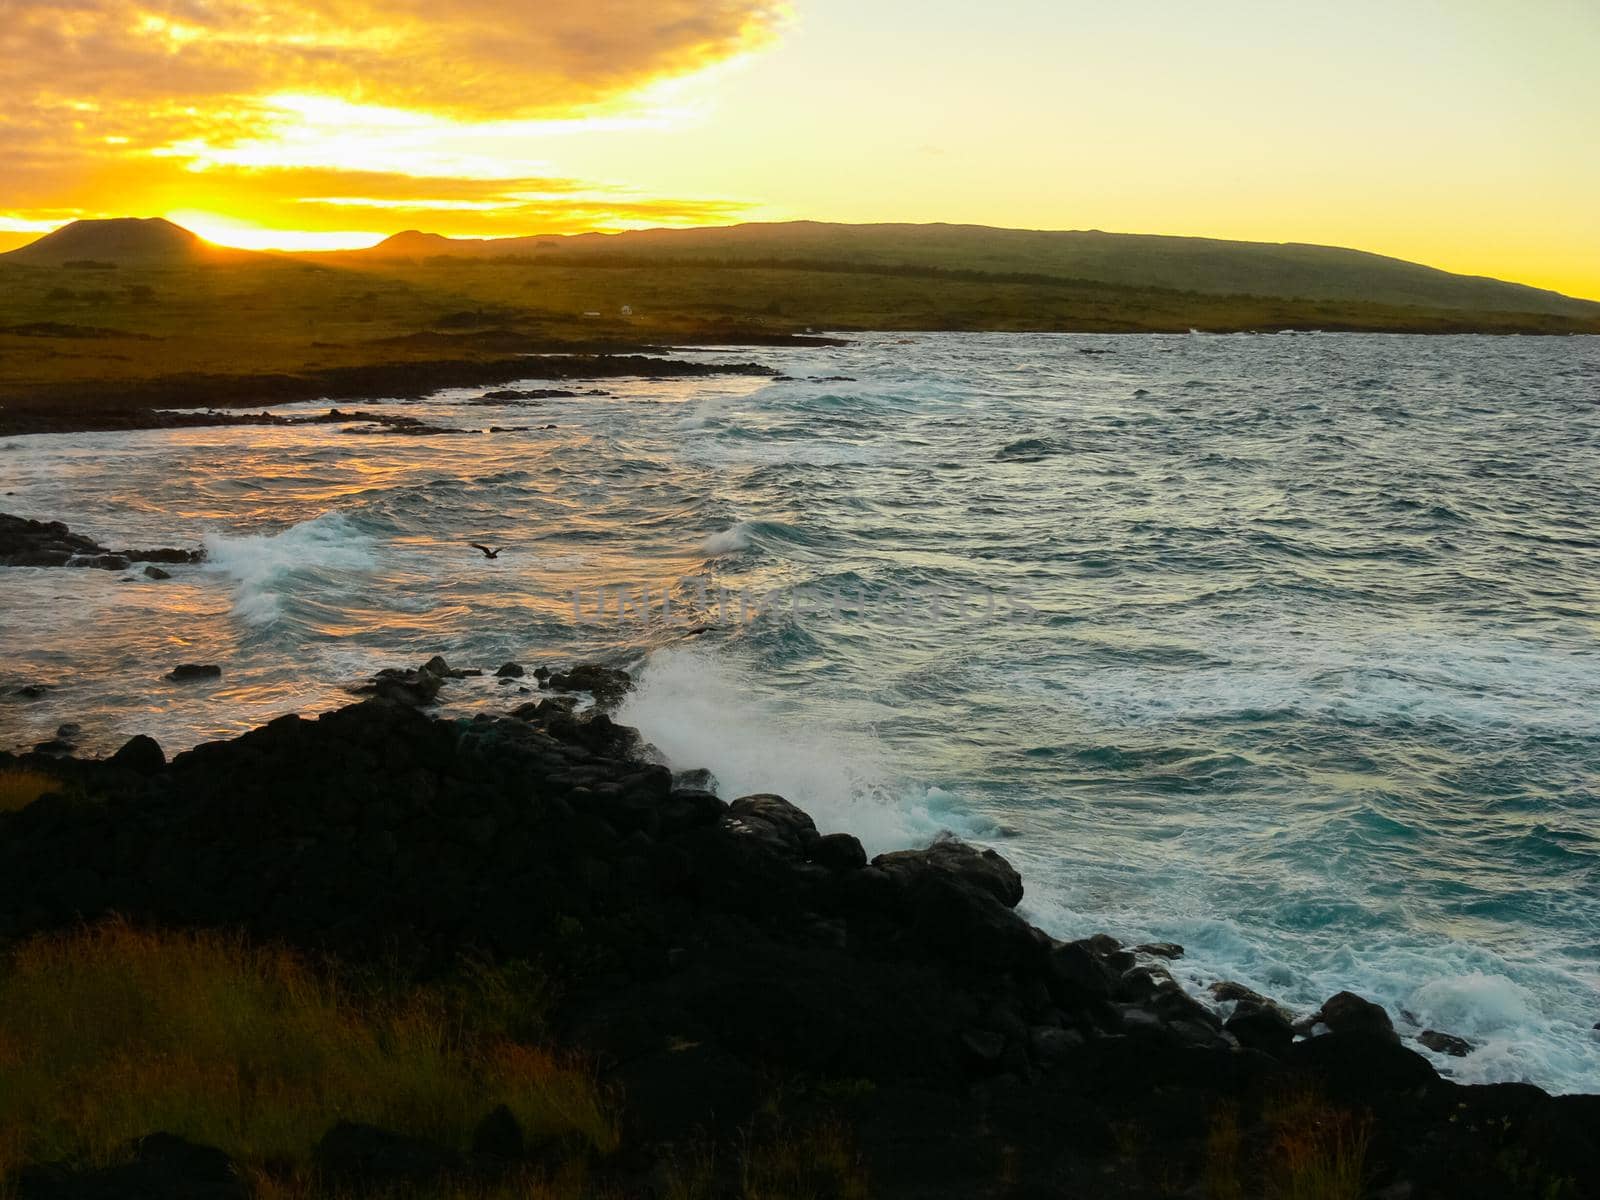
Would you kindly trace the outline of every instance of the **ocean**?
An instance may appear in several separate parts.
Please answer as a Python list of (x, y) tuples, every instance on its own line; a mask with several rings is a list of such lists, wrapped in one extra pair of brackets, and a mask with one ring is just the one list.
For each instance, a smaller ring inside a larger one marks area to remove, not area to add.
[[(1461, 1081), (1529, 1080), (1554, 1091), (1600, 1091), (1600, 513), (1600, 338), (1333, 336), (870, 335), (839, 347), (682, 350), (682, 358), (768, 362), (783, 376), (517, 384), (579, 393), (486, 403), (481, 387), (363, 408), (473, 431), (459, 436), (347, 432), (339, 424), (46, 435), (0, 441), (0, 510), (66, 523), (107, 546), (206, 546), (208, 559), (155, 582), (134, 571), (0, 569), (0, 688), (45, 683), (42, 699), (0, 698), (0, 746), (29, 746), (74, 721), (91, 753), (149, 732), (171, 753), (291, 711), (325, 711), (378, 667), (415, 665), (436, 653), (491, 673), (446, 685), (446, 713), (513, 707), (532, 680), (498, 681), (495, 666), (607, 659), (630, 667), (640, 684), (620, 711), (676, 767), (709, 767), (725, 796), (776, 791), (879, 852), (949, 832), (996, 847), (1023, 872), (1025, 916), (1061, 938), (1097, 932), (1185, 945), (1174, 972), (1192, 987), (1233, 978), (1306, 1012), (1345, 987), (1383, 1002), (1404, 1034), (1431, 1027), (1469, 1038), (1473, 1054), (1432, 1060)], [(180, 686), (161, 677), (179, 662), (220, 664), (221, 680)]]

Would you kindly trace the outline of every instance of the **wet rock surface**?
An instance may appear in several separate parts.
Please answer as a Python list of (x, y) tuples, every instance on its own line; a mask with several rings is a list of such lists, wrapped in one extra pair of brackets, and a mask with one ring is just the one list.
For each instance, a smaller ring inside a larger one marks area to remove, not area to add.
[[(124, 570), (134, 563), (193, 563), (203, 559), (203, 551), (170, 548), (109, 550), (83, 535), (74, 533), (61, 521), (43, 522), (0, 512), (0, 566), (39, 567), (88, 567), (112, 570)], [(158, 571), (151, 578), (167, 578), (168, 573), (151, 568)]]
[[(1000, 853), (951, 838), (870, 859), (849, 833), (819, 830), (808, 814), (776, 794), (721, 798), (707, 775), (675, 774), (599, 707), (576, 712), (572, 694), (546, 694), (507, 714), (442, 720), (416, 706), (463, 673), (438, 660), (375, 680), (370, 699), (310, 720), (288, 715), (242, 736), (166, 757), (152, 740), (135, 738), (108, 760), (0, 756), (60, 776), (64, 787), (0, 819), (0, 942), (117, 915), (144, 925), (224, 929), (434, 977), (462, 961), (536, 960), (564, 981), (555, 1025), (562, 1039), (596, 1053), (602, 1080), (622, 1097), (626, 1147), (642, 1161), (696, 1136), (737, 1139), (776, 1087), (853, 1131), (879, 1196), (1197, 1194), (1215, 1114), (1232, 1112), (1249, 1140), (1288, 1095), (1315, 1094), (1371, 1120), (1370, 1184), (1420, 1197), (1517, 1196), (1516, 1179), (1554, 1180), (1580, 1197), (1600, 1186), (1591, 1138), (1600, 1098), (1550, 1096), (1524, 1085), (1458, 1086), (1397, 1040), (1382, 1008), (1347, 992), (1330, 998), (1317, 1016), (1329, 1032), (1304, 1038), (1270, 999), (1230, 984), (1221, 1011), (1187, 993), (1152, 949), (1138, 955), (1106, 935), (1060, 942), (1019, 914), (1025, 882)], [(366, 1126), (332, 1129), (318, 1154), (325, 1172), (356, 1189), (429, 1178), (461, 1166), (459, 1154)], [(231, 1195), (214, 1159), (175, 1151), (138, 1168), (190, 1162), (197, 1190), (91, 1192), (89, 1177), (30, 1167), (18, 1195)], [(623, 673), (595, 663), (547, 675), (614, 698), (627, 686)], [(480, 1129), (473, 1156), (515, 1156), (521, 1132), (502, 1117)], [(1122, 1153), (1122, 1130), (1138, 1132), (1140, 1156)]]
[(1428, 1029), (1418, 1034), (1416, 1041), (1435, 1052), (1454, 1057), (1464, 1057), (1471, 1053), (1474, 1048), (1473, 1044), (1466, 1039), (1440, 1031)]

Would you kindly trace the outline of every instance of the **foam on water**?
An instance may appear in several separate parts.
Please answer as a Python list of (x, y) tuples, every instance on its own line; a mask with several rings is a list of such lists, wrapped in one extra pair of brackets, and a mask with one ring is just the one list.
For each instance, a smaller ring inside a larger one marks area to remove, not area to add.
[(616, 719), (636, 727), (678, 769), (701, 767), (711, 770), (725, 800), (758, 792), (776, 792), (808, 812), (823, 832), (845, 831), (859, 836), (870, 854), (920, 844), (948, 827), (970, 834), (983, 826), (961, 812), (955, 797), (944, 790), (894, 779), (874, 738), (862, 731), (837, 727), (809, 713), (803, 724), (763, 697), (727, 655), (698, 648), (667, 648), (650, 654), (635, 690), (625, 699)]
[(707, 555), (718, 556), (749, 548), (751, 544), (751, 522), (739, 522), (729, 528), (707, 536), (702, 543), (702, 548)]
[(234, 585), (234, 614), (251, 625), (270, 625), (282, 615), (284, 600), (307, 575), (335, 572), (347, 574), (367, 571), (376, 564), (375, 542), (342, 513), (334, 512), (303, 521), (275, 533), (237, 535), (209, 532), (204, 536), (205, 569), (227, 576)]

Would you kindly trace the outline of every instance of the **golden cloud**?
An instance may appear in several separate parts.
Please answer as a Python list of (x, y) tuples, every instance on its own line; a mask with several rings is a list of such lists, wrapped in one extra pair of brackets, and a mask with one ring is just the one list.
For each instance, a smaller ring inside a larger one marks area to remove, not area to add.
[(229, 98), (289, 92), (336, 96), (350, 101), (481, 119), (563, 114), (616, 97), (660, 77), (686, 74), (764, 44), (782, 24), (785, 6), (766, 0), (542, 0), (537, 4), (484, 0), (97, 0), (11, 0), (0, 26), (0, 55), (7, 63), (7, 101), (160, 102), (197, 105)]
[(0, 59), (7, 63), (7, 87), (0, 99), (0, 208), (19, 222), (44, 211), (101, 215), (134, 204), (143, 212), (202, 207), (288, 228), (348, 228), (340, 222), (360, 213), (369, 228), (391, 228), (402, 218), (459, 230), (465, 216), (487, 231), (513, 232), (530, 220), (613, 225), (657, 219), (717, 219), (737, 215), (740, 207), (720, 201), (673, 201), (551, 176), (526, 161), (526, 134), (545, 122), (603, 129), (607, 120), (637, 118), (630, 106), (649, 84), (685, 76), (763, 46), (782, 28), (788, 6), (768, 0), (544, 0), (537, 4), (452, 0), (8, 0), (0, 17)]

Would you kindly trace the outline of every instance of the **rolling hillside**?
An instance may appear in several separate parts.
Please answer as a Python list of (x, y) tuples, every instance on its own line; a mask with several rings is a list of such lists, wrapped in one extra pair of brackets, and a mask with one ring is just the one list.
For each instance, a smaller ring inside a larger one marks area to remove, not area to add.
[(822, 264), (856, 268), (914, 268), (1018, 277), (1053, 277), (1125, 287), (1477, 311), (1539, 313), (1583, 318), (1600, 316), (1600, 304), (1514, 283), (1455, 274), (1362, 251), (1303, 244), (1278, 244), (1088, 231), (1052, 232), (955, 225), (847, 225), (810, 222), (496, 239), (451, 239), (409, 230), (352, 257), (533, 256), (551, 260), (622, 259), (645, 263), (701, 261), (772, 265)]
[(4, 262), (42, 266), (101, 263), (159, 263), (236, 262), (258, 257), (250, 252), (218, 246), (163, 218), (114, 218), (75, 221), (0, 257)]

